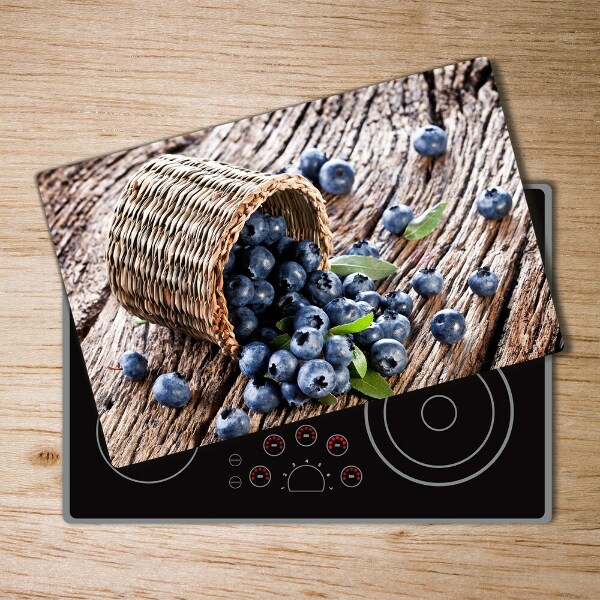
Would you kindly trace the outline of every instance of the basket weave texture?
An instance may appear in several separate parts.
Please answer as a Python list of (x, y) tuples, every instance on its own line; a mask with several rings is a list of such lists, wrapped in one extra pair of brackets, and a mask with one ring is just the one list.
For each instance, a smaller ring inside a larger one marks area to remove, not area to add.
[(222, 163), (177, 155), (163, 155), (146, 163), (129, 181), (116, 205), (110, 230), (106, 258), (110, 287), (117, 300), (131, 313), (150, 322), (162, 325), (217, 344), (227, 354), (234, 355), (239, 347), (228, 319), (227, 305), (223, 292), (223, 267), (248, 217), (261, 205), (266, 213), (282, 215), (287, 221), (287, 236), (315, 241), (323, 253), (322, 269), (327, 267), (332, 245), (324, 201), (319, 191), (301, 176), (287, 174), (273, 175), (252, 171)]

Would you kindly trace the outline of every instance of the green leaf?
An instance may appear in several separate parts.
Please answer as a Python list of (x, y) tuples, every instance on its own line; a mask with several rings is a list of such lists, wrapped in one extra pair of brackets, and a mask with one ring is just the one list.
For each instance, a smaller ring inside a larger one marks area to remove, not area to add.
[(280, 320), (276, 323), (276, 327), (281, 331), (289, 334), (293, 333), (293, 323), (294, 319), (291, 315)]
[(274, 350), (285, 349), (289, 349), (291, 340), (290, 336), (286, 333), (284, 333), (274, 338), (269, 342), (269, 346)]
[(350, 365), (351, 370), (359, 376), (357, 377), (363, 378), (367, 371), (367, 361), (365, 355), (359, 347), (355, 345), (354, 348), (352, 361)]
[(133, 317), (132, 319), (133, 325), (137, 327), (137, 326), (145, 324), (149, 323), (148, 322), (147, 320), (137, 317)]
[(444, 211), (447, 206), (447, 202), (440, 202), (429, 209), (411, 221), (406, 228), (403, 235), (408, 240), (418, 240), (430, 234), (441, 221)]
[(382, 399), (390, 397), (395, 394), (385, 379), (378, 373), (369, 369), (363, 378), (357, 378), (351, 377), (350, 382), (352, 388), (371, 398)]
[(334, 257), (330, 260), (331, 270), (339, 276), (345, 276), (356, 272), (360, 272), (370, 277), (374, 280), (382, 279), (392, 274), (397, 270), (396, 266), (386, 261), (369, 256), (349, 255)]
[(338, 400), (333, 394), (330, 393), (325, 396), (319, 399), (318, 401), (322, 404), (326, 406), (332, 406), (336, 404)]
[(332, 335), (340, 335), (352, 333), (356, 333), (365, 329), (371, 325), (374, 317), (373, 313), (369, 313), (350, 323), (335, 326), (328, 331)]

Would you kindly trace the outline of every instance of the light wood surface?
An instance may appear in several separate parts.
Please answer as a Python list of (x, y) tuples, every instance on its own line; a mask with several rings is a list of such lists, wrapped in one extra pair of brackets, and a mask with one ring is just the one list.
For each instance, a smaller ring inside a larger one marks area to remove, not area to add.
[[(597, 269), (600, 186), (598, 182), (599, 13), (596, 2), (399, 3), (395, 2), (240, 2), (202, 6), (171, 3), (59, 2), (1, 3), (2, 140), (1, 248), (0, 349), (0, 597), (78, 598), (307, 597), (599, 598), (600, 594), (598, 356), (600, 286)], [(36, 171), (125, 147), (483, 54), (491, 57), (524, 181), (547, 181), (555, 186), (555, 287), (567, 348), (555, 361), (555, 516), (549, 526), (263, 525), (175, 526), (67, 526), (61, 518), (61, 282), (35, 187)]]

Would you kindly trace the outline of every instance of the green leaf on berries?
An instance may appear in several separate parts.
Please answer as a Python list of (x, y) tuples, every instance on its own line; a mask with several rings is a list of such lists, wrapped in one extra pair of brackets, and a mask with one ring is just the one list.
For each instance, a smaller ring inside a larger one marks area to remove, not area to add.
[(283, 334), (278, 336), (272, 339), (269, 343), (269, 345), (273, 350), (288, 349), (290, 348), (291, 337), (286, 333)]
[(147, 324), (148, 322), (147, 320), (137, 317), (133, 317), (132, 320), (133, 325), (136, 327), (140, 325)]
[(293, 334), (293, 325), (294, 319), (291, 315), (280, 320), (276, 323), (276, 327), (281, 331), (289, 334)]
[(408, 240), (418, 240), (430, 234), (441, 221), (444, 211), (447, 206), (447, 202), (440, 202), (429, 209), (411, 221), (406, 228), (403, 235)]
[(356, 272), (362, 273), (374, 280), (382, 279), (394, 273), (398, 267), (386, 261), (369, 256), (351, 255), (343, 255), (330, 259), (330, 269), (338, 275), (343, 277)]
[(328, 406), (332, 406), (336, 404), (338, 400), (333, 394), (330, 393), (325, 396), (319, 399), (318, 401), (323, 405)]
[(350, 382), (352, 388), (371, 398), (382, 399), (390, 397), (395, 394), (385, 379), (378, 373), (369, 369), (363, 378), (359, 378), (351, 377)]
[(369, 313), (350, 323), (335, 326), (328, 331), (332, 335), (341, 335), (360, 332), (368, 327), (372, 324), (374, 316), (373, 313)]
[(365, 355), (359, 347), (355, 345), (354, 348), (352, 361), (350, 365), (350, 369), (352, 374), (356, 374), (358, 377), (363, 378), (368, 370), (367, 361)]

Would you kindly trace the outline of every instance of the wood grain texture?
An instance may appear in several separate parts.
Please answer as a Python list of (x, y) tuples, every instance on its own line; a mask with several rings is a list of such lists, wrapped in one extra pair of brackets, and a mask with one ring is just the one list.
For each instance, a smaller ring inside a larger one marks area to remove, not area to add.
[[(136, 2), (70, 2), (1, 4), (3, 33), (0, 39), (2, 146), (0, 211), (1, 217), (0, 378), (0, 596), (10, 598), (320, 597), (325, 598), (597, 598), (600, 594), (599, 476), (598, 345), (600, 325), (597, 237), (600, 187), (594, 162), (600, 153), (598, 102), (598, 6), (589, 2), (415, 3), (339, 1), (335, 7), (319, 2), (213, 3), (183, 11)], [(553, 183), (555, 192), (555, 290), (567, 348), (555, 361), (555, 517), (550, 525), (530, 526), (289, 525), (71, 526), (61, 519), (61, 282), (35, 186), (35, 172), (165, 137), (487, 53), (491, 56), (523, 180)]]
[[(351, 195), (325, 195), (336, 251), (341, 255), (357, 239), (369, 238), (382, 249), (382, 257), (400, 266), (394, 276), (381, 281), (378, 289), (410, 291), (410, 279), (420, 267), (435, 267), (444, 274), (444, 292), (430, 301), (414, 295), (413, 330), (405, 345), (410, 359), (405, 371), (389, 381), (397, 394), (497, 367), (506, 366), (555, 351), (558, 346), (558, 326), (490, 64), (484, 57), (265, 114), (151, 145), (146, 151), (138, 149), (43, 172), (37, 179), (53, 238), (113, 464), (121, 466), (218, 441), (213, 426), (222, 407), (243, 407), (242, 393), (247, 382), (226, 356), (218, 355), (206, 344), (154, 325), (135, 325), (130, 314), (110, 297), (104, 257), (112, 211), (128, 177), (140, 167), (140, 161), (167, 151), (221, 161), (269, 173), (296, 161), (303, 148), (316, 145), (329, 155), (343, 157), (356, 166), (357, 176)], [(441, 224), (426, 238), (412, 242), (390, 234), (381, 226), (381, 216), (386, 207), (399, 203), (408, 204), (418, 215), (442, 200), (449, 204)], [(366, 402), (363, 395), (345, 394), (333, 408), (311, 401), (299, 410), (282, 407), (266, 415), (250, 412), (253, 432)], [(178, 370), (191, 382), (192, 400), (182, 411), (165, 410), (153, 400), (151, 382), (159, 373)], [(427, 330), (433, 315), (443, 307), (455, 307), (465, 315), (469, 333), (454, 347), (436, 343)], [(438, 160), (425, 159), (411, 149), (410, 136), (417, 126), (431, 121), (443, 125), (449, 136), (449, 150)], [(482, 219), (475, 210), (475, 200), (490, 185), (500, 185), (512, 192), (515, 204), (510, 217), (495, 223)], [(125, 380), (120, 373), (108, 369), (127, 348), (144, 352), (149, 358), (151, 377), (142, 384)], [(469, 273), (485, 264), (501, 275), (499, 291), (491, 300), (475, 297), (466, 284)]]

